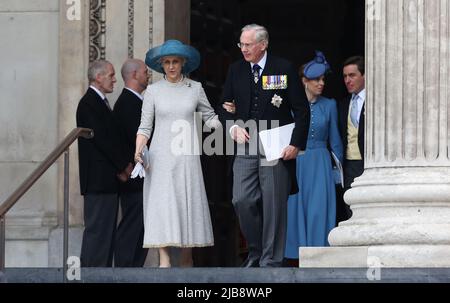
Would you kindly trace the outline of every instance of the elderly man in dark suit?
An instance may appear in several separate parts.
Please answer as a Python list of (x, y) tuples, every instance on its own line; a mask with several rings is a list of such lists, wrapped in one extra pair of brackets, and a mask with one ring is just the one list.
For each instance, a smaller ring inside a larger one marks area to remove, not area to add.
[(363, 56), (355, 56), (347, 59), (343, 65), (343, 77), (349, 95), (338, 103), (339, 123), (339, 128), (343, 142), (344, 158), (344, 191), (337, 197), (337, 222), (343, 221), (349, 219), (351, 215), (351, 211), (348, 205), (343, 201), (343, 195), (350, 187), (356, 177), (362, 175), (364, 168), (364, 143), (365, 105), (364, 107), (366, 97), (365, 86), (365, 62)]
[(112, 263), (118, 206), (118, 181), (126, 182), (133, 166), (128, 160), (124, 158), (118, 128), (114, 120), (111, 108), (105, 94), (112, 92), (116, 80), (113, 66), (110, 62), (101, 60), (92, 62), (89, 67), (88, 72), (89, 87), (86, 93), (79, 102), (76, 114), (76, 120), (77, 126), (93, 129), (95, 138), (89, 140), (82, 138), (78, 138), (80, 185), (81, 193), (84, 197), (84, 219), (85, 227), (81, 251), (81, 267), (111, 267)]
[[(143, 237), (144, 233), (143, 216), (143, 178), (131, 179), (120, 185), (120, 204), (122, 212), (122, 218), (117, 230), (114, 263), (116, 267), (141, 267), (144, 265), (148, 249), (143, 249)], [(125, 86), (114, 107), (114, 115), (121, 131), (123, 138), (123, 143), (126, 149), (125, 160), (129, 162), (133, 162), (135, 149), (136, 135), (141, 119), (141, 112), (143, 100), (142, 94), (148, 85), (149, 75), (147, 67), (142, 60), (134, 59), (128, 59), (123, 65), (121, 69), (121, 73)]]
[[(309, 109), (304, 91), (300, 87), (300, 83), (296, 70), (292, 64), (285, 60), (268, 54), (267, 50), (269, 41), (268, 31), (262, 26), (251, 23), (242, 29), (239, 46), (244, 58), (232, 64), (229, 70), (224, 87), (223, 100), (235, 103), (235, 112), (231, 113), (221, 110), (221, 120), (228, 120), (227, 126), (230, 120), (240, 120), (227, 130), (233, 140), (237, 142), (237, 154), (234, 158), (233, 171), (233, 202), (239, 221), (242, 232), (248, 243), (249, 253), (242, 267), (281, 267), (284, 255), (286, 231), (287, 201), (289, 194), (298, 191), (295, 170), (295, 160), (299, 152), (306, 147), (309, 123)], [(282, 159), (276, 163), (265, 163), (259, 152), (252, 152), (252, 143), (258, 142), (258, 130), (289, 124), (296, 122), (289, 144), (283, 152)], [(240, 126), (239, 121), (245, 122)], [(257, 125), (256, 129), (250, 125)]]

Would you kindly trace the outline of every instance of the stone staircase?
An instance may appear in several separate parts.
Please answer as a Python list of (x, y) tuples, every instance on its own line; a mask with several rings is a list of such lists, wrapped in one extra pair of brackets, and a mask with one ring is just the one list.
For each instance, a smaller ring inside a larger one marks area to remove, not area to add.
[[(407, 268), (383, 268), (379, 270), (362, 268), (339, 268), (335, 269), (319, 268), (251, 268), (247, 269), (241, 268), (172, 268), (168, 269), (152, 268), (80, 268), (80, 280), (69, 281), (69, 283), (378, 283), (450, 283), (450, 268), (423, 268), (417, 269)], [(61, 268), (6, 268), (2, 275), (0, 271), (0, 281), (6, 283), (63, 283), (63, 272)]]

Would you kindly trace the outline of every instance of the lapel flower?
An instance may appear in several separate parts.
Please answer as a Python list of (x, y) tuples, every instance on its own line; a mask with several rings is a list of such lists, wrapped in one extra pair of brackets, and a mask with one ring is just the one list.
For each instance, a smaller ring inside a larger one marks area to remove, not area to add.
[(281, 106), (283, 99), (279, 96), (276, 94), (275, 93), (272, 99), (271, 103), (278, 108)]

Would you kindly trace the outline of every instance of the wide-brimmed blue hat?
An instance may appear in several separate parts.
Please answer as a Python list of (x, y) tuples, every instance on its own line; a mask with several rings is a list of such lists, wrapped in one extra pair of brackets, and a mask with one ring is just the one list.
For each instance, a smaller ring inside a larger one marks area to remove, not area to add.
[(187, 74), (197, 69), (200, 63), (200, 55), (198, 51), (192, 46), (186, 45), (181, 42), (177, 40), (168, 40), (161, 45), (151, 49), (147, 52), (145, 61), (146, 65), (157, 72), (164, 73), (163, 67), (161, 65), (160, 58), (167, 56), (178, 56), (187, 59), (182, 69), (182, 74)]
[(325, 56), (324, 55), (321, 51), (316, 51), (316, 57), (305, 65), (303, 73), (306, 78), (311, 80), (312, 79), (316, 79), (320, 77), (326, 73), (330, 70), (330, 66), (326, 60)]

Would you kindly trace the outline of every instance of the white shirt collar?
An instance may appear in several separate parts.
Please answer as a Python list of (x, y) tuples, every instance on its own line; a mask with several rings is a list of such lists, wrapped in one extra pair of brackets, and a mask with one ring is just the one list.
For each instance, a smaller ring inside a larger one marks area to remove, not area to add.
[(92, 85), (88, 86), (93, 89), (101, 98), (103, 100), (107, 97), (99, 90), (94, 86)]
[(142, 95), (130, 88), (126, 87), (124, 88), (128, 90), (137, 96), (140, 100), (143, 100), (144, 99)]
[(362, 103), (362, 105), (365, 101), (366, 97), (366, 93), (365, 89), (361, 90), (357, 95), (359, 97), (358, 100), (358, 104)]
[[(265, 51), (264, 55), (261, 59), (257, 64), (261, 67), (260, 71), (260, 75), (261, 73), (264, 69), (266, 64), (267, 58), (267, 51)], [(253, 66), (255, 65), (254, 63), (250, 63), (251, 65), (251, 69), (253, 72)]]

